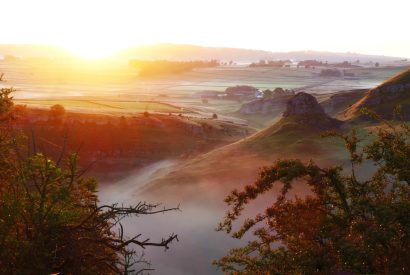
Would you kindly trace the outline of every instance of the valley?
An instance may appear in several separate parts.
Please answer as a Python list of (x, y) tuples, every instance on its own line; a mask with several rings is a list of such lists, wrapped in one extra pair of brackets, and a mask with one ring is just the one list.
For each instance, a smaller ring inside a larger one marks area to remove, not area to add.
[(288, 1), (248, 0), (230, 1), (206, 0), (93, 0), (5, 0), (1, 2), (0, 69), (0, 275), (361, 275), (410, 275), (410, 71), (409, 0), (379, 1)]
[[(397, 91), (400, 102), (405, 103), (403, 110), (407, 113), (408, 84), (408, 67), (385, 65), (377, 68), (365, 66), (343, 69), (356, 77), (326, 77), (319, 75), (322, 68), (288, 67), (277, 68), (251, 67), (244, 65), (226, 65), (213, 68), (201, 68), (175, 75), (171, 74), (154, 77), (140, 77), (134, 69), (123, 63), (90, 65), (80, 68), (60, 65), (52, 61), (4, 61), (0, 62), (0, 71), (5, 73), (5, 81), (1, 82), (2, 87), (13, 86), (18, 112), (18, 129), (36, 137), (36, 142), (27, 149), (44, 151), (53, 158), (58, 158), (61, 151), (78, 153), (85, 175), (97, 178), (101, 184), (98, 192), (101, 203), (118, 203), (130, 205), (143, 201), (162, 203), (166, 208), (180, 205), (181, 211), (158, 217), (144, 217), (136, 223), (131, 219), (124, 220), (129, 236), (149, 231), (151, 237), (158, 238), (165, 233), (179, 232), (180, 240), (170, 251), (145, 251), (157, 270), (152, 274), (220, 274), (210, 262), (228, 253), (229, 248), (245, 244), (251, 235), (240, 241), (234, 240), (214, 231), (226, 208), (223, 200), (230, 191), (241, 188), (255, 181), (262, 167), (268, 167), (278, 159), (300, 159), (306, 162), (312, 160), (323, 166), (339, 165), (348, 168), (348, 153), (339, 139), (321, 137), (324, 132), (332, 130), (347, 134), (351, 129), (357, 129), (361, 135), (377, 126), (374, 122), (356, 119), (358, 106), (377, 91), (391, 92), (382, 87), (392, 87), (385, 80), (404, 71), (405, 73), (389, 81), (402, 85)], [(274, 189), (252, 205), (247, 214), (251, 215), (277, 194)], [(300, 186), (291, 192), (296, 195), (304, 195), (310, 192), (306, 187)], [(358, 173), (365, 177), (373, 168), (366, 162)], [(64, 114), (53, 114), (52, 106), (63, 105)], [(381, 110), (383, 115), (392, 111), (392, 103)], [(81, 79), (92, 79), (86, 83)]]

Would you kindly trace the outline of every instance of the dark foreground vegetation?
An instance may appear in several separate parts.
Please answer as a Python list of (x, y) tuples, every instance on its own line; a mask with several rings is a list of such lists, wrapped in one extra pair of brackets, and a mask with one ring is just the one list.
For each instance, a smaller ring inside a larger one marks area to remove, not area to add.
[[(271, 133), (299, 135), (332, 129), (326, 136), (341, 139), (348, 149), (350, 160), (347, 166), (323, 167), (312, 161), (306, 163), (296, 159), (280, 159), (262, 170), (257, 180), (242, 191), (235, 190), (225, 199), (230, 208), (218, 229), (240, 239), (252, 231), (254, 235), (245, 247), (232, 249), (228, 255), (214, 262), (221, 270), (230, 274), (409, 274), (410, 262), (410, 133), (408, 105), (408, 71), (367, 92), (364, 98), (348, 108), (349, 119), (343, 124), (327, 115), (311, 94), (299, 93), (286, 102), (286, 110), (279, 122), (255, 137), (270, 142), (276, 137)], [(162, 240), (152, 241), (141, 235), (127, 236), (121, 222), (124, 218), (174, 211), (179, 208), (158, 209), (158, 205), (143, 203), (128, 207), (116, 204), (104, 205), (98, 202), (96, 180), (85, 177), (77, 154), (66, 154), (71, 149), (66, 137), (60, 147), (56, 146), (59, 136), (66, 133), (65, 128), (78, 128), (75, 137), (91, 139), (95, 147), (87, 145), (90, 154), (98, 148), (102, 152), (109, 152), (119, 147), (126, 153), (136, 151), (133, 146), (150, 145), (157, 149), (157, 143), (148, 143), (153, 137), (142, 140), (132, 134), (144, 124), (147, 132), (165, 135), (162, 129), (165, 124), (180, 129), (174, 137), (186, 148), (188, 133), (203, 138), (214, 133), (210, 128), (218, 115), (214, 114), (207, 127), (185, 127), (187, 121), (145, 113), (142, 117), (128, 119), (116, 117), (91, 127), (87, 118), (68, 116), (63, 107), (56, 105), (42, 114), (44, 119), (21, 121), (21, 113), (25, 109), (14, 106), (11, 96), (13, 89), (1, 89), (0, 96), (0, 274), (124, 274), (139, 273), (150, 268), (139, 249), (154, 246), (166, 248), (178, 237), (172, 234)], [(254, 217), (246, 218), (244, 213), (251, 203), (271, 191), (275, 191), (268, 207)], [(339, 132), (353, 126), (371, 125), (367, 134)], [(231, 93), (256, 92), (250, 86), (236, 86)], [(282, 90), (265, 91), (267, 99), (287, 93)], [(296, 196), (293, 191), (308, 188), (308, 194)], [(391, 116), (394, 104), (398, 102), (403, 104)], [(362, 123), (361, 115), (370, 116), (371, 122)], [(315, 154), (311, 148), (300, 147), (307, 154)], [(361, 174), (363, 165), (367, 166), (367, 179)], [(85, 135), (87, 128), (100, 130), (97, 134), (92, 131)], [(35, 130), (42, 129), (41, 141)], [(109, 141), (98, 144), (98, 137)], [(374, 128), (376, 120), (384, 122)], [(241, 161), (240, 168), (246, 167)]]
[[(83, 177), (84, 171), (78, 168), (78, 155), (65, 154), (64, 146), (59, 156), (53, 160), (38, 150), (35, 136), (28, 136), (15, 129), (15, 111), (11, 95), (12, 89), (1, 89), (0, 98), (0, 274), (133, 274), (150, 268), (140, 249), (152, 246), (167, 248), (171, 242), (178, 238), (173, 234), (159, 241), (152, 241), (144, 235), (126, 236), (121, 221), (127, 217), (135, 217), (177, 210), (177, 208), (161, 209), (155, 204), (139, 203), (133, 206), (111, 205), (99, 205), (97, 194), (97, 183), (94, 179)], [(62, 109), (56, 106), (52, 111), (56, 116), (61, 115)]]
[[(334, 133), (329, 134), (343, 139), (350, 154), (351, 171), (346, 171), (340, 166), (325, 168), (319, 166), (313, 162), (304, 163), (296, 159), (284, 159), (276, 161), (273, 165), (262, 170), (257, 181), (245, 187), (243, 191), (234, 190), (225, 200), (230, 208), (218, 229), (231, 234), (235, 238), (242, 239), (245, 234), (253, 229), (254, 239), (244, 247), (232, 249), (228, 255), (215, 262), (223, 271), (232, 274), (409, 274), (410, 270), (410, 128), (406, 123), (394, 124), (386, 121), (369, 144), (365, 146), (354, 130), (349, 135)], [(234, 228), (236, 219), (243, 218), (243, 211), (249, 203), (273, 189), (277, 190), (276, 185), (280, 190), (278, 195), (264, 211), (251, 218), (246, 218), (239, 228)], [(362, 179), (355, 175), (363, 162), (375, 164), (375, 172), (370, 178)], [(295, 185), (304, 185), (309, 187), (312, 194), (300, 197), (290, 194)]]

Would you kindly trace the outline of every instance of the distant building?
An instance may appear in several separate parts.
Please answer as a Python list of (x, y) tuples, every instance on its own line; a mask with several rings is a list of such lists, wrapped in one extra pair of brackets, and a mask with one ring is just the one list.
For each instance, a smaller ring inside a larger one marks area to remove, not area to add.
[(255, 98), (259, 99), (264, 97), (264, 92), (262, 90), (258, 89), (255, 93)]

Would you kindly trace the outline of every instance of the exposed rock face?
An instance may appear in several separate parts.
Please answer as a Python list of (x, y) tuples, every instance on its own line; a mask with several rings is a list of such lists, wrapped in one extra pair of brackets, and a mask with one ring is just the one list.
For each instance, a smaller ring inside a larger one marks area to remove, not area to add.
[(318, 114), (321, 115), (325, 115), (325, 113), (322, 107), (313, 96), (303, 92), (301, 92), (294, 96), (294, 97), (287, 101), (286, 108), (285, 112), (283, 113), (283, 117), (286, 117), (298, 115), (314, 115)]
[(283, 113), (283, 117), (279, 123), (281, 125), (281, 129), (297, 128), (301, 128), (315, 130), (328, 130), (337, 128), (343, 123), (336, 119), (329, 117), (324, 111), (321, 105), (317, 101), (315, 97), (309, 94), (301, 92), (296, 95), (291, 99), (287, 103), (285, 112)]

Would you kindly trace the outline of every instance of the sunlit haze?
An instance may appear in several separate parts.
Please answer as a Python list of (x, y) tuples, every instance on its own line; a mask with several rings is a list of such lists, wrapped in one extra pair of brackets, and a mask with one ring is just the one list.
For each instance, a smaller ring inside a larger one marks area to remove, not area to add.
[(364, 0), (360, 1), (349, 0), (345, 1), (312, 0), (264, 1), (260, 0), (246, 1), (183, 0), (167, 1), (106, 0), (102, 1), (54, 0), (6, 0), (1, 3), (0, 23), (2, 27), (0, 43), (5, 44), (21, 43), (58, 45), (84, 57), (104, 57), (129, 46), (162, 42), (192, 44), (220, 47), (248, 48), (275, 51), (315, 50), (341, 52), (351, 52), (410, 57), (410, 37), (407, 32), (410, 3), (405, 0), (393, 0), (388, 2)]

